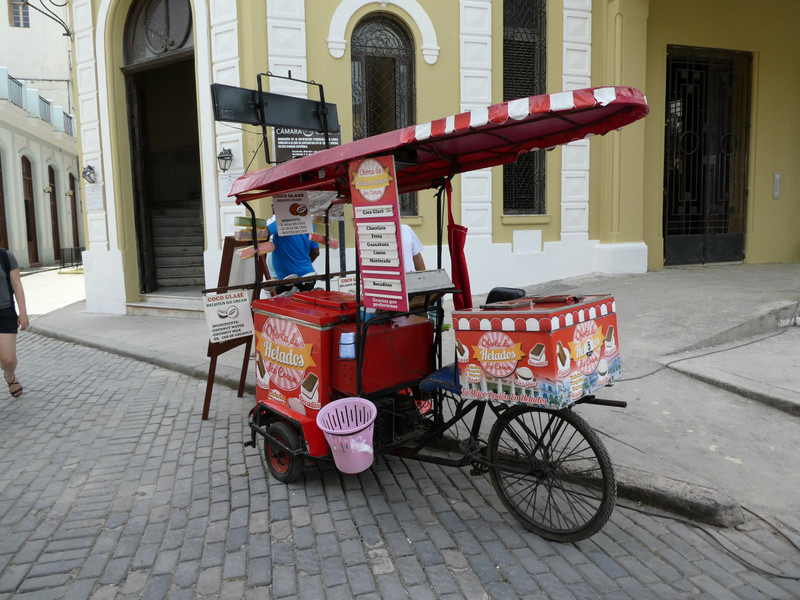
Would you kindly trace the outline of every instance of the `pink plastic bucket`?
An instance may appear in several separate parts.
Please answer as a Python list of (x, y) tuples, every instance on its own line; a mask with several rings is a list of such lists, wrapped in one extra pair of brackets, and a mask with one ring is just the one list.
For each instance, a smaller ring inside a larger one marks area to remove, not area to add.
[(316, 419), (318, 427), (322, 430), (330, 448), (337, 468), (341, 472), (353, 474), (362, 472), (372, 465), (374, 457), (373, 446), (373, 429), (377, 411), (374, 403), (362, 398), (352, 397), (337, 400), (326, 405), (319, 411)]

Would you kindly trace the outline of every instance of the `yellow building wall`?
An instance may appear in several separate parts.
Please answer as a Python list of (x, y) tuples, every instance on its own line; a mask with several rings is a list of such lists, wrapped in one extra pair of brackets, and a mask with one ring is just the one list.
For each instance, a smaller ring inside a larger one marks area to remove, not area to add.
[[(404, 22), (412, 34), (416, 52), (415, 74), (416, 86), (416, 122), (420, 123), (460, 112), (460, 76), (459, 3), (439, 0), (419, 0), (435, 27), (440, 52), (435, 65), (426, 63), (421, 52), (422, 36), (412, 17), (394, 4), (370, 4), (358, 10), (348, 23), (344, 38), (349, 41), (356, 23), (370, 14), (380, 12), (392, 14)], [(339, 3), (326, 0), (305, 0), (306, 22), (307, 77), (325, 85), (326, 100), (336, 104), (344, 143), (352, 140), (352, 103), (350, 53), (349, 43), (342, 58), (333, 58), (328, 49), (329, 24)], [(514, 229), (542, 228), (543, 241), (557, 241), (560, 237), (560, 184), (561, 150), (557, 149), (547, 154), (547, 214), (542, 216), (503, 216), (502, 211), (502, 167), (494, 168), (492, 181), (493, 213), (493, 242), (498, 243), (511, 243)], [(267, 66), (266, 11), (263, 4), (239, 1), (239, 27), (242, 87), (256, 87), (255, 72), (266, 72)], [(552, 0), (547, 6), (548, 68), (548, 92), (561, 91), (563, 23), (563, 0)], [(492, 2), (492, 86), (493, 102), (502, 102), (502, 59), (503, 17), (502, 2)], [(419, 217), (404, 217), (426, 245), (434, 244), (436, 239), (436, 207), (432, 191), (420, 191), (418, 195)], [(253, 167), (264, 168), (263, 150), (257, 149), (258, 141), (255, 136), (245, 136), (245, 164), (256, 154)], [(460, 177), (454, 178), (453, 210), (457, 220), (460, 209)], [(260, 216), (270, 214), (270, 200), (264, 199), (257, 208)], [(308, 94), (313, 98), (315, 93), (312, 88)]]
[[(421, 50), (423, 43), (422, 36), (413, 18), (394, 4), (388, 4), (384, 7), (377, 3), (370, 4), (358, 10), (349, 21), (344, 36), (348, 43), (344, 56), (336, 59), (330, 54), (327, 43), (331, 19), (339, 3), (328, 0), (305, 0), (307, 78), (323, 85), (326, 101), (336, 104), (343, 143), (352, 142), (352, 91), (350, 49), (349, 41), (358, 22), (371, 14), (384, 13), (395, 16), (405, 24), (412, 36), (415, 49), (416, 111), (415, 122), (420, 123), (459, 112), (460, 77), (458, 28), (459, 6), (457, 2), (442, 2), (438, 0), (421, 0), (420, 4), (434, 23), (440, 52), (436, 64), (430, 65), (424, 60)], [(239, 1), (239, 44), (241, 87), (257, 88), (256, 73), (266, 73), (268, 69), (268, 44), (266, 22), (267, 16), (264, 2)], [(418, 195), (419, 216), (405, 218), (425, 244), (436, 243), (436, 208), (432, 191), (420, 191)], [(258, 136), (248, 135), (244, 136), (245, 153), (245, 166), (255, 156), (250, 170), (266, 167), (263, 149), (258, 147), (260, 140)], [(258, 216), (271, 216), (271, 199), (262, 199), (256, 208)], [(309, 86), (309, 98), (317, 99), (317, 91), (314, 86)], [(348, 248), (353, 246), (352, 227), (348, 227)], [(269, 89), (269, 78), (263, 78), (265, 89)], [(345, 211), (347, 221), (352, 221), (351, 211)], [(274, 157), (274, 148), (269, 150)], [(458, 185), (455, 181), (456, 197)]]
[[(634, 243), (643, 241), (643, 190), (644, 186), (643, 159), (646, 144), (645, 125), (641, 121), (625, 127), (621, 132), (611, 132), (600, 138), (596, 137), (591, 140), (590, 201), (589, 239), (598, 240), (602, 243)], [(645, 57), (647, 37), (648, 0), (612, 0), (593, 3), (592, 22), (592, 86), (631, 86), (645, 93), (646, 71)], [(644, 122), (653, 121), (653, 107)]]
[[(646, 119), (644, 234), (649, 251), (648, 268), (657, 270), (663, 266), (662, 208), (663, 196), (663, 159), (667, 45), (671, 44), (753, 52), (748, 188), (745, 242), (746, 262), (755, 263), (800, 261), (800, 236), (796, 231), (800, 218), (800, 171), (794, 167), (800, 162), (800, 112), (796, 109), (800, 85), (796, 74), (800, 51), (797, 39), (800, 28), (800, 4), (783, 0), (762, 0), (756, 3), (743, 0), (650, 0), (647, 30), (647, 69), (646, 92), (652, 113)], [(780, 199), (773, 199), (773, 175), (776, 171), (783, 174)]]

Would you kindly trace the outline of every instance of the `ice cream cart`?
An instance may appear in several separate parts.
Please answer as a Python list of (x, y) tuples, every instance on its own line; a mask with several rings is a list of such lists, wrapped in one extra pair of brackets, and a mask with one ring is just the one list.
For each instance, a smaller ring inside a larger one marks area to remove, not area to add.
[[(307, 464), (332, 460), (335, 448), (327, 426), (370, 423), (371, 444), (355, 434), (347, 438), (348, 452), (402, 457), (457, 467), (470, 467), (474, 475), (488, 473), (501, 501), (525, 528), (551, 540), (577, 541), (596, 533), (607, 522), (617, 498), (613, 466), (599, 437), (573, 407), (585, 403), (625, 406), (595, 397), (595, 392), (620, 377), (619, 337), (613, 296), (528, 297), (512, 292), (474, 309), (468, 301), (452, 313), (456, 362), (443, 366), (441, 349), (442, 295), (461, 295), (441, 267), (445, 207), (449, 209), (450, 178), (460, 172), (513, 162), (519, 154), (606, 133), (646, 116), (648, 109), (643, 95), (633, 88), (605, 87), (526, 98), (360, 140), (240, 177), (230, 193), (244, 205), (254, 199), (297, 190), (326, 190), (338, 193), (338, 202), (353, 202), (358, 228), (360, 215), (369, 226), (383, 210), (362, 207), (353, 197), (353, 182), (362, 179), (369, 194), (383, 181), (391, 181), (399, 193), (435, 188), (439, 220), (437, 269), (398, 278), (381, 273), (381, 258), (367, 268), (363, 243), (359, 245), (355, 295), (330, 289), (335, 274), (326, 269), (315, 290), (253, 301), (256, 355), (256, 402), (250, 414), (251, 446), (263, 441), (264, 457), (272, 475), (285, 483), (297, 480)], [(363, 304), (371, 292), (389, 307), (367, 316)], [(390, 303), (398, 296), (410, 300), (393, 309)], [(374, 166), (386, 156), (393, 158), (383, 170)]]

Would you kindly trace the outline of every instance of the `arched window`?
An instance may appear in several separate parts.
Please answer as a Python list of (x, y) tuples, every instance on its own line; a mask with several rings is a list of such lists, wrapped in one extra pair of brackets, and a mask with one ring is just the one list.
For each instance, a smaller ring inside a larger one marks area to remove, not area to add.
[(173, 59), (185, 54), (191, 54), (193, 50), (192, 18), (189, 0), (144, 0), (137, 3), (130, 10), (125, 30), (125, 64), (130, 65), (168, 58)]
[[(383, 133), (414, 124), (415, 118), (414, 47), (412, 37), (403, 23), (389, 15), (377, 14), (366, 18), (359, 22), (352, 35), (351, 51), (353, 111), (353, 139), (359, 139)], [(400, 199), (401, 215), (417, 215), (416, 194), (403, 194)]]

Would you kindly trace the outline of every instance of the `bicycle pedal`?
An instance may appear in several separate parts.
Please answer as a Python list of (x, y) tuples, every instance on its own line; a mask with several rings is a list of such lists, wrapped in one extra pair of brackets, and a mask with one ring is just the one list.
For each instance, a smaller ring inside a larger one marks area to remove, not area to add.
[(488, 466), (484, 464), (480, 463), (474, 463), (470, 470), (470, 475), (475, 476), (482, 475), (488, 472)]
[(474, 438), (470, 437), (465, 439), (459, 440), (459, 448), (464, 454), (469, 455), (475, 454), (479, 448), (477, 442)]

